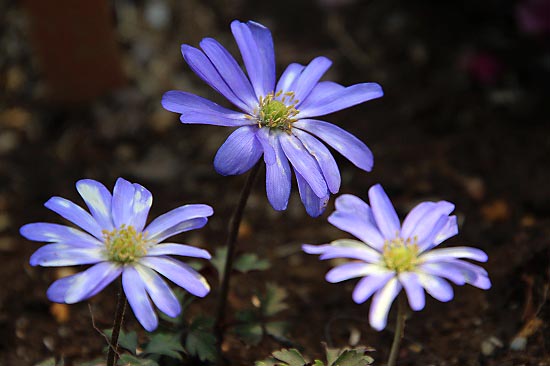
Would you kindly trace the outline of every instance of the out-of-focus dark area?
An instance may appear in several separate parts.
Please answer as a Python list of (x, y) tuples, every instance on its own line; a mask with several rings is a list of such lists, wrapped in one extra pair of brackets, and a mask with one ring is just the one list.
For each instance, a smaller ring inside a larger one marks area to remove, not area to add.
[[(322, 54), (335, 61), (325, 78), (347, 85), (369, 81), (381, 83), (386, 96), (324, 118), (353, 133), (373, 149), (376, 166), (371, 174), (360, 171), (338, 155), (343, 179), (341, 191), (364, 197), (370, 185), (381, 182), (403, 216), (418, 201), (444, 199), (455, 202), (462, 232), (448, 243), (478, 246), (491, 256), (486, 266), (494, 286), (487, 292), (470, 287), (455, 287), (455, 299), (447, 304), (430, 299), (425, 309), (410, 318), (400, 356), (401, 365), (550, 365), (549, 293), (550, 222), (550, 0), (385, 1), (321, 0), (264, 2), (251, 0), (20, 1), (0, 1), (0, 280), (0, 365), (33, 365), (51, 356), (64, 357), (66, 364), (99, 357), (105, 342), (93, 327), (88, 304), (65, 305), (51, 304), (45, 294), (50, 282), (74, 270), (30, 267), (27, 259), (40, 244), (26, 241), (17, 234), (19, 226), (34, 221), (62, 222), (42, 204), (55, 194), (81, 203), (73, 184), (80, 178), (95, 178), (111, 188), (118, 175), (141, 183), (154, 193), (152, 217), (184, 203), (209, 203), (216, 213), (204, 229), (183, 235), (181, 241), (213, 250), (224, 244), (227, 221), (245, 178), (217, 176), (212, 166), (213, 156), (230, 132), (229, 128), (180, 124), (177, 116), (162, 109), (161, 95), (172, 88), (195, 93), (227, 106), (226, 102), (191, 72), (180, 55), (180, 43), (196, 45), (204, 37), (215, 37), (241, 61), (229, 28), (232, 19), (253, 19), (269, 27), (273, 33), (279, 75), (289, 62), (305, 63)], [(346, 236), (325, 222), (333, 203), (319, 220), (307, 216), (294, 189), (288, 211), (276, 212), (268, 205), (262, 179), (258, 180), (247, 209), (239, 247), (271, 261), (271, 268), (256, 275), (237, 275), (229, 300), (233, 310), (249, 306), (254, 289), (273, 281), (289, 290), (289, 307), (282, 317), (293, 324), (287, 337), (309, 355), (320, 354), (322, 340), (342, 347), (350, 342), (373, 346), (377, 365), (385, 360), (392, 337), (393, 311), (388, 329), (379, 333), (367, 326), (368, 304), (356, 305), (350, 297), (355, 280), (341, 285), (327, 284), (323, 277), (330, 265), (300, 252), (300, 243), (320, 244)], [(237, 364), (249, 364), (284, 346), (269, 338), (251, 348), (232, 335), (223, 347)], [(101, 329), (111, 327), (115, 292), (111, 287), (90, 301), (95, 323)], [(216, 273), (208, 266), (202, 271), (212, 284), (213, 292), (189, 311), (213, 313), (218, 284)], [(125, 327), (140, 329), (129, 314)]]

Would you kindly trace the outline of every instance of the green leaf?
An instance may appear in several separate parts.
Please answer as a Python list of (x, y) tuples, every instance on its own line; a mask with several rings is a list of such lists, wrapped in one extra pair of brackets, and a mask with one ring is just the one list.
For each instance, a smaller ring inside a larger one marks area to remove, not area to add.
[[(244, 253), (234, 259), (233, 265), (233, 269), (238, 271), (244, 273), (254, 270), (264, 270), (269, 269), (270, 265), (269, 261), (265, 259), (261, 259), (254, 253)], [(215, 253), (210, 262), (218, 272), (219, 279), (221, 280), (222, 275), (227, 255), (227, 248), (223, 247), (215, 249)]]
[(180, 360), (182, 359), (180, 352), (185, 352), (185, 351), (180, 342), (180, 334), (164, 333), (158, 333), (153, 335), (152, 335), (151, 339), (146, 346), (144, 350), (144, 354), (151, 354), (162, 355), (174, 358)]
[(131, 355), (127, 354), (123, 354), (120, 358), (117, 363), (118, 366), (159, 366), (157, 362), (153, 360), (149, 359), (138, 358), (138, 357)]
[[(138, 347), (138, 337), (136, 332), (132, 331), (127, 333), (121, 329), (119, 335), (118, 342), (119, 346), (129, 351), (135, 355)], [(110, 341), (112, 335), (112, 329), (107, 329), (103, 331)]]
[(234, 269), (243, 273), (246, 273), (253, 270), (265, 270), (269, 268), (271, 263), (266, 259), (261, 259), (254, 253), (245, 253), (238, 257), (237, 257), (234, 263)]
[(216, 340), (212, 331), (213, 323), (213, 319), (208, 317), (197, 317), (191, 324), (185, 342), (185, 349), (192, 355), (197, 357), (202, 361), (214, 361), (217, 359)]
[(280, 287), (273, 283), (267, 283), (266, 288), (266, 292), (264, 296), (260, 298), (262, 314), (266, 317), (272, 316), (288, 308), (288, 305), (284, 301), (288, 295), (286, 289)]
[(282, 341), (288, 343), (291, 341), (286, 337), (287, 331), (288, 333), (289, 324), (288, 322), (280, 321), (272, 321), (274, 322), (270, 322), (265, 325), (265, 329), (266, 333), (270, 335), (276, 339), (278, 341)]
[(281, 349), (283, 350), (273, 352), (273, 357), (277, 360), (283, 362), (283, 365), (294, 366), (303, 366), (307, 364), (307, 362), (301, 354), (297, 349)]
[(236, 335), (244, 342), (249, 345), (255, 346), (259, 344), (263, 337), (263, 331), (260, 323), (246, 323), (239, 325), (235, 326), (233, 330)]
[[(372, 357), (365, 355), (365, 348), (359, 347), (360, 348), (345, 349), (341, 351), (337, 359), (332, 362), (329, 361), (329, 366), (364, 366), (369, 365), (375, 361)], [(329, 358), (329, 348), (327, 348), (327, 361)]]

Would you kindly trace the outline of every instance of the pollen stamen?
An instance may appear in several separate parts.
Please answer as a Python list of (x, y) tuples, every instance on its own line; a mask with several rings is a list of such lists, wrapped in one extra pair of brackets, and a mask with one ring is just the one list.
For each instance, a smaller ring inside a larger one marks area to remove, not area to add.
[(259, 107), (254, 110), (253, 116), (247, 116), (247, 118), (256, 120), (259, 128), (266, 127), (272, 129), (276, 128), (284, 131), (290, 133), (293, 123), (297, 120), (295, 117), (299, 111), (295, 108), (299, 101), (295, 97), (294, 92), (284, 92), (280, 89), (278, 92), (259, 97)]
[(388, 269), (396, 271), (398, 273), (414, 270), (418, 262), (418, 255), (419, 250), (416, 237), (404, 239), (398, 236), (394, 239), (385, 241), (383, 249), (383, 259)]
[(146, 234), (142, 232), (137, 232), (133, 226), (127, 226), (123, 224), (118, 228), (111, 231), (103, 230), (102, 232), (109, 260), (125, 264), (126, 263), (131, 263), (147, 254), (147, 250), (149, 246), (149, 242), (146, 238)]

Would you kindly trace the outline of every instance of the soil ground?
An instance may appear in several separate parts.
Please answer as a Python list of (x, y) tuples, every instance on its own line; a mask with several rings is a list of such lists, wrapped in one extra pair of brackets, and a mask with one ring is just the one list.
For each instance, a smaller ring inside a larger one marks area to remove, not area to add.
[[(369, 187), (378, 182), (384, 186), (402, 217), (418, 201), (444, 199), (455, 203), (461, 226), (459, 235), (447, 243), (477, 246), (489, 254), (488, 270), (494, 287), (485, 292), (471, 287), (455, 287), (455, 299), (447, 304), (430, 299), (423, 311), (411, 315), (398, 365), (531, 366), (550, 365), (549, 291), (550, 235), (550, 71), (549, 34), (526, 32), (518, 21), (518, 7), (530, 1), (340, 1), (336, 0), (260, 2), (243, 0), (159, 1), (117, 1), (112, 4), (127, 86), (89, 102), (70, 106), (50, 102), (33, 47), (29, 43), (29, 20), (19, 2), (3, 1), (0, 10), (0, 146), (0, 366), (33, 365), (51, 356), (64, 357), (66, 364), (100, 357), (104, 339), (93, 329), (88, 303), (65, 306), (52, 305), (44, 295), (49, 284), (64, 272), (51, 268), (29, 267), (28, 258), (39, 246), (18, 236), (19, 226), (34, 221), (61, 222), (42, 205), (49, 197), (57, 195), (80, 202), (73, 184), (80, 178), (94, 178), (111, 187), (118, 176), (142, 183), (155, 194), (151, 217), (185, 203), (209, 203), (216, 213), (204, 229), (183, 235), (180, 240), (212, 250), (224, 244), (227, 222), (246, 177), (220, 177), (211, 166), (216, 151), (230, 131), (221, 127), (184, 125), (159, 105), (163, 92), (174, 89), (185, 90), (226, 103), (189, 70), (178, 51), (181, 43), (197, 44), (206, 35), (217, 39), (238, 55), (228, 27), (232, 19), (255, 19), (273, 31), (279, 74), (288, 62), (306, 63), (319, 54), (335, 61), (326, 78), (347, 85), (368, 81), (381, 83), (385, 97), (326, 117), (364, 140), (374, 152), (376, 166), (371, 174), (360, 171), (338, 155), (343, 179), (341, 191), (365, 198)], [(387, 329), (379, 333), (367, 326), (368, 303), (359, 306), (350, 299), (354, 281), (339, 285), (326, 283), (323, 276), (331, 265), (299, 251), (302, 243), (319, 244), (347, 236), (327, 223), (334, 199), (323, 216), (315, 220), (306, 215), (295, 189), (286, 212), (276, 212), (267, 204), (262, 170), (246, 211), (238, 251), (256, 253), (272, 263), (268, 270), (235, 276), (230, 297), (231, 309), (248, 307), (255, 290), (272, 281), (288, 290), (288, 309), (279, 317), (292, 323), (288, 338), (312, 357), (320, 357), (323, 342), (342, 347), (359, 334), (359, 344), (372, 346), (376, 364), (384, 364), (392, 337), (394, 311)], [(249, 365), (283, 346), (270, 338), (251, 348), (231, 335), (224, 346), (234, 365)], [(113, 285), (89, 301), (96, 325), (103, 330), (111, 326), (115, 293)], [(191, 305), (190, 313), (213, 313), (218, 285), (216, 272), (208, 266), (202, 271), (214, 287), (210, 296)], [(523, 350), (511, 350), (510, 343), (522, 330), (528, 341)], [(153, 5), (163, 4), (171, 14), (163, 18)], [(126, 328), (140, 330), (136, 321), (129, 315)]]

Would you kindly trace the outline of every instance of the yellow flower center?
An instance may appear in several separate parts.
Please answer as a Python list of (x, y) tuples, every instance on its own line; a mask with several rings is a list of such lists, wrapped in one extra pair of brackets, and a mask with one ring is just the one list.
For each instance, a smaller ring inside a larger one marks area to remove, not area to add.
[(385, 241), (383, 249), (383, 259), (388, 269), (393, 270), (399, 273), (413, 270), (416, 266), (418, 262), (418, 255), (419, 250), (416, 238), (408, 238), (405, 240), (399, 236), (394, 239)]
[(300, 112), (295, 108), (299, 101), (294, 98), (294, 93), (278, 91), (277, 93), (271, 93), (264, 97), (260, 97), (258, 108), (254, 110), (255, 117), (250, 117), (251, 119), (255, 119), (260, 127), (276, 128), (290, 133), (292, 123), (298, 120), (294, 117)]
[(148, 240), (145, 239), (145, 233), (141, 232), (137, 232), (133, 226), (122, 225), (120, 228), (110, 231), (104, 230), (102, 231), (105, 245), (107, 250), (109, 260), (125, 264), (134, 262), (138, 259), (146, 255), (148, 246)]

